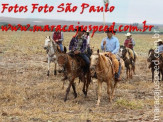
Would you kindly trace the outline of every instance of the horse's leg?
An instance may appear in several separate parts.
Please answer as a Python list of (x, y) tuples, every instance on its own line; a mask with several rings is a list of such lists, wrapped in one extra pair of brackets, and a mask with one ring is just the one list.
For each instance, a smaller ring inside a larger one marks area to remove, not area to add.
[(102, 82), (98, 80), (98, 97), (97, 104), (95, 104), (99, 106), (101, 98), (101, 94), (102, 86)]
[(87, 80), (86, 85), (86, 95), (87, 97), (88, 88), (90, 84), (91, 80), (90, 72), (87, 73), (87, 77), (86, 82)]
[(68, 101), (67, 100), (68, 95), (70, 91), (70, 89), (74, 81), (74, 80), (75, 79), (71, 80), (70, 81), (68, 88), (67, 88), (65, 97), (64, 102)]
[(152, 82), (154, 82), (154, 69), (151, 69), (152, 73)]
[(161, 71), (162, 73), (162, 82), (163, 80), (163, 70)]
[(159, 77), (159, 81), (161, 81), (161, 70), (159, 70), (159, 75), (158, 73)]
[(74, 92), (74, 96), (76, 99), (77, 95), (75, 85), (75, 83), (72, 83), (72, 87)]
[(114, 99), (114, 92), (118, 82), (114, 80), (115, 84), (114, 82), (114, 86), (112, 82), (111, 84), (112, 92), (112, 99)]
[[(107, 85), (107, 90), (109, 101), (110, 102), (112, 102), (112, 96), (113, 88), (112, 84), (110, 80), (108, 80)], [(110, 92), (111, 92), (111, 93), (110, 94)]]
[(54, 75), (57, 75), (57, 69), (56, 71), (57, 65), (56, 61), (55, 64)]
[(87, 80), (86, 82), (85, 76), (83, 76), (82, 81), (84, 82), (83, 89), (84, 90), (82, 90), (86, 98), (86, 84)]
[(50, 70), (50, 64), (51, 60), (52, 59), (48, 58), (48, 70), (47, 75), (49, 78)]
[(133, 76), (132, 72), (133, 68), (132, 70), (132, 64), (130, 68), (130, 75), (132, 80), (133, 77), (132, 74)]
[(136, 75), (135, 70), (135, 62), (132, 67), (134, 75)]
[(62, 90), (64, 90), (65, 80), (63, 81)]
[(129, 72), (128, 74), (129, 70), (130, 69), (126, 68), (126, 75), (128, 80), (129, 76)]

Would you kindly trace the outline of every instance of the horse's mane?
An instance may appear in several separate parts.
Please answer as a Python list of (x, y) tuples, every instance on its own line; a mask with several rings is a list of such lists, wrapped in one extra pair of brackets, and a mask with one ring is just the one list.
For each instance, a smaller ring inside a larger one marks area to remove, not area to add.
[(101, 67), (102, 65), (102, 68), (106, 68), (104, 67), (110, 68), (108, 67), (112, 64), (110, 64), (108, 58), (103, 54), (99, 54), (100, 64)]

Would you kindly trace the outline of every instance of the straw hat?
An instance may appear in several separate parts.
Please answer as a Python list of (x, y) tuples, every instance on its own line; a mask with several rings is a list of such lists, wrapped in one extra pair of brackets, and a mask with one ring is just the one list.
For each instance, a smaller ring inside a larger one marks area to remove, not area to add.
[(128, 33), (124, 35), (127, 36), (127, 37), (133, 35), (131, 33)]

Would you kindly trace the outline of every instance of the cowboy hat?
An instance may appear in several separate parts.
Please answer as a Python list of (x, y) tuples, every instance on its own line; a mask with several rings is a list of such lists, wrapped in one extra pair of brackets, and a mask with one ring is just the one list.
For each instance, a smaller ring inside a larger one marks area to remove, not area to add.
[(162, 39), (159, 39), (155, 42), (159, 45), (163, 44), (163, 43)]
[(132, 34), (131, 33), (127, 33), (127, 34), (124, 35), (126, 36), (131, 36)]
[(87, 30), (86, 32), (89, 33), (91, 31)]
[(157, 42), (160, 43), (158, 42), (163, 42), (162, 39), (158, 39)]
[(105, 33), (109, 33), (110, 32), (114, 34), (117, 32), (114, 30), (112, 30), (108, 28), (105, 32)]
[(79, 27), (76, 29), (74, 30), (77, 31), (86, 32), (86, 30), (82, 29), (84, 28)]

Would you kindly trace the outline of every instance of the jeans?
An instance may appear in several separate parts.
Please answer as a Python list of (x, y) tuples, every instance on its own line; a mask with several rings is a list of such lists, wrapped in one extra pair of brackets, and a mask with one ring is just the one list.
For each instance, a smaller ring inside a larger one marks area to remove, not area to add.
[(60, 50), (63, 52), (64, 51), (63, 46), (62, 44), (57, 44), (60, 46)]
[(90, 64), (90, 61), (86, 54), (81, 53), (80, 55), (79, 53), (79, 55), (85, 62), (88, 68)]
[(92, 54), (92, 52), (90, 48), (91, 47), (87, 47), (87, 56), (90, 58)]
[(121, 71), (121, 66), (120, 57), (117, 53), (116, 57), (119, 62), (119, 66), (118, 73), (115, 77), (115, 78), (119, 78)]

